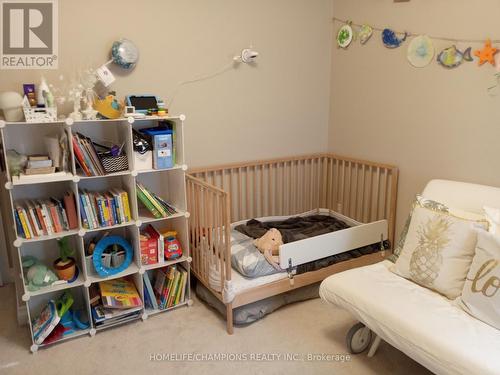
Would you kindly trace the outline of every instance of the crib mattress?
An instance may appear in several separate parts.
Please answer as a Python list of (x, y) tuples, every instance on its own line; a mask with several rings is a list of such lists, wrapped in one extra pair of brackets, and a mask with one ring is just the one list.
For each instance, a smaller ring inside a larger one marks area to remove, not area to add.
[(357, 268), (330, 276), (322, 282), (319, 294), (324, 301), (341, 307), (349, 311), (359, 320), (363, 322), (385, 340), (437, 374), (476, 374), (489, 375), (500, 374), (500, 331), (472, 317), (456, 306), (455, 302), (392, 273), (389, 268), (393, 264), (387, 260), (373, 265)]

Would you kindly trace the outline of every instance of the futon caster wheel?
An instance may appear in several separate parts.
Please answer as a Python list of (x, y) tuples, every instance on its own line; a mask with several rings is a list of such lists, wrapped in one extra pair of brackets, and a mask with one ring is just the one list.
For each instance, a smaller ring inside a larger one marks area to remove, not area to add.
[(141, 316), (141, 318), (143, 322), (148, 319), (148, 315), (145, 313), (144, 312)]
[(89, 333), (90, 337), (94, 337), (96, 333), (96, 329), (92, 328), (89, 330)]
[(38, 350), (38, 345), (33, 344), (32, 346), (31, 344), (30, 350), (32, 353), (36, 353)]
[(367, 349), (370, 345), (372, 338), (372, 331), (362, 323), (357, 323), (349, 330), (346, 337), (346, 341), (348, 349), (351, 354), (357, 354), (361, 353)]

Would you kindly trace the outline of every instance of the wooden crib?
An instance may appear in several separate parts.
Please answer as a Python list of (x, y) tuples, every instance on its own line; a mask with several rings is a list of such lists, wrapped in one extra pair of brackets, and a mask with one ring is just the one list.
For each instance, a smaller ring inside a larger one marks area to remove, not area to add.
[[(231, 281), (232, 270), (231, 263), (230, 224), (241, 220), (259, 217), (292, 215), (322, 208), (331, 210), (363, 223), (386, 219), (390, 244), (394, 244), (394, 236), (397, 192), (398, 170), (395, 166), (354, 159), (331, 154), (310, 155), (258, 161), (195, 169), (190, 170), (187, 176), (187, 188), (190, 231), (190, 246), (192, 258), (191, 270), (195, 277), (224, 304), (223, 288)], [(293, 286), (287, 278), (260, 286), (236, 295), (230, 303), (225, 302), (227, 315), (227, 333), (233, 333), (233, 309), (256, 301), (320, 281), (332, 274), (352, 268), (374, 263), (382, 260), (380, 252), (345, 261), (314, 271), (294, 276)], [(210, 287), (209, 268), (215, 264), (220, 274), (220, 287), (217, 291)]]

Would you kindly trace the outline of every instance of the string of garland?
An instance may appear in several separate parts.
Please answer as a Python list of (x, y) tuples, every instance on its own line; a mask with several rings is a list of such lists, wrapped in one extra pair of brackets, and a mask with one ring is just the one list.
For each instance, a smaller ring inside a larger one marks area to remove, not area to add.
[[(412, 37), (423, 35), (427, 35), (429, 38), (439, 40), (452, 42), (459, 43), (484, 43), (485, 39), (461, 39), (448, 37), (436, 36), (423, 33), (419, 33), (407, 31), (398, 31), (394, 30), (397, 34), (402, 34), (406, 33), (407, 36)], [(350, 21), (335, 17), (333, 17), (333, 21), (345, 24), (349, 23)], [(383, 32), (385, 28), (371, 26), (372, 29), (376, 31)], [(359, 24), (357, 23), (351, 22), (351, 25), (359, 27), (363, 26), (363, 24)], [(491, 39), (491, 43), (500, 43), (500, 39)]]

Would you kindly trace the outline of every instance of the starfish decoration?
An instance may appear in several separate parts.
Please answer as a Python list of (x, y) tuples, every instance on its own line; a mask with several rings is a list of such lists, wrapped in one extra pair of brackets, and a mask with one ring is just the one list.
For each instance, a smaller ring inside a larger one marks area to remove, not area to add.
[(495, 60), (494, 56), (498, 51), (499, 50), (493, 47), (492, 48), (491, 41), (487, 40), (483, 49), (474, 51), (474, 55), (478, 57), (479, 59), (478, 65), (480, 66), (487, 62), (488, 62), (493, 65), (495, 65)]

